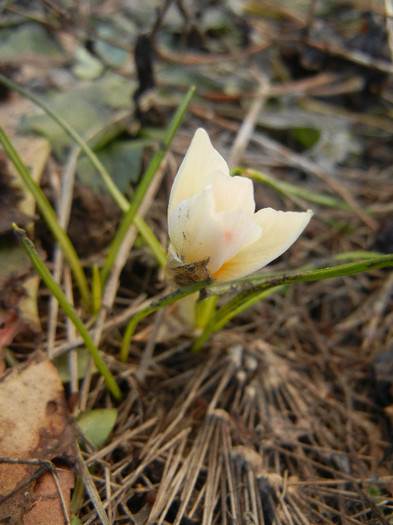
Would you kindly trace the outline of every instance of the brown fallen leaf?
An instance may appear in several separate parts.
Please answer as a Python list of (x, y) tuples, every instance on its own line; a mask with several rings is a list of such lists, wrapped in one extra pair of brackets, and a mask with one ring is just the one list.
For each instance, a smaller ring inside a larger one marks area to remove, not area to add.
[[(34, 492), (36, 500), (31, 510), (25, 513), (23, 521), (24, 525), (47, 525), (51, 524), (64, 523), (64, 511), (61, 505), (64, 505), (67, 513), (70, 503), (70, 492), (74, 485), (74, 475), (70, 469), (66, 467), (57, 470), (58, 480), (58, 485), (57, 487), (51, 472), (45, 472), (37, 481)], [(59, 496), (59, 488), (62, 495), (62, 500)]]
[[(29, 361), (7, 371), (0, 379), (0, 457), (5, 458), (0, 464), (0, 522), (6, 521), (11, 524), (32, 524), (49, 525), (66, 523), (64, 512), (69, 505), (70, 490), (72, 483), (70, 467), (75, 459), (75, 444), (71, 425), (69, 421), (63, 388), (56, 368), (42, 351), (35, 353)], [(48, 471), (49, 464), (39, 460), (51, 461), (56, 465), (62, 464), (56, 471), (59, 481), (56, 486), (54, 482), (55, 477)]]

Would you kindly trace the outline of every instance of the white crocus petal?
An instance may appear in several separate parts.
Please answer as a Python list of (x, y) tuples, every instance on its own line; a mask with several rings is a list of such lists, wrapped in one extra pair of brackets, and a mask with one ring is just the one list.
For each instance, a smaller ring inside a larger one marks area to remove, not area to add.
[(225, 211), (229, 211), (230, 212), (242, 209), (247, 213), (252, 214), (255, 212), (255, 205), (253, 184), (251, 179), (238, 176), (230, 176), (229, 173), (225, 173), (222, 171), (214, 171), (206, 178), (206, 185), (211, 184), (213, 187), (216, 210), (216, 212)]
[(168, 219), (174, 210), (182, 201), (187, 200), (201, 191), (207, 185), (206, 180), (210, 174), (218, 171), (230, 176), (228, 166), (224, 159), (214, 148), (211, 143), (207, 132), (200, 127), (195, 133), (191, 143), (175, 178), (171, 191), (168, 209)]
[(239, 278), (252, 273), (265, 266), (285, 252), (297, 239), (303, 231), (309, 222), (313, 214), (311, 210), (304, 212), (289, 212), (277, 211), (270, 208), (266, 208), (257, 212), (254, 216), (254, 220), (262, 228), (262, 232), (258, 240), (242, 249), (239, 253), (229, 260), (216, 272), (215, 276), (218, 281), (225, 281)]
[(262, 229), (254, 220), (254, 216), (247, 213), (242, 209), (239, 209), (234, 212), (221, 212), (217, 214), (217, 217), (222, 224), (224, 236), (223, 259), (225, 261), (232, 259), (237, 253), (247, 246), (257, 241), (257, 239), (262, 235)]
[(207, 186), (196, 195), (187, 200), (180, 202), (169, 217), (168, 226), (168, 232), (172, 248), (179, 259), (186, 264), (209, 259), (208, 268), (211, 273), (215, 272), (224, 262), (225, 244), (225, 236), (223, 227), (215, 213), (215, 208), (213, 190), (211, 186)]

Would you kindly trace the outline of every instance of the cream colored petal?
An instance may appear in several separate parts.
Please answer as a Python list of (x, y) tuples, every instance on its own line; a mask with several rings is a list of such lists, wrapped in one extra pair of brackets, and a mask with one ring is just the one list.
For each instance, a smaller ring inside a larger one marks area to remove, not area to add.
[(215, 213), (213, 190), (209, 185), (196, 195), (189, 199), (180, 203), (169, 217), (168, 226), (168, 232), (173, 250), (181, 261), (187, 264), (204, 260), (210, 258), (207, 268), (212, 274), (223, 264), (225, 249), (225, 237), (223, 228)]
[(250, 215), (245, 211), (241, 209), (231, 213), (227, 212), (221, 212), (217, 214), (217, 219), (222, 223), (224, 237), (223, 254), (223, 260), (227, 261), (231, 259), (240, 251), (245, 247), (255, 242), (260, 236), (262, 232), (262, 228), (253, 220), (254, 215)]
[(240, 252), (222, 266), (215, 276), (218, 281), (223, 281), (235, 279), (252, 273), (257, 270), (262, 268), (285, 252), (297, 239), (303, 231), (309, 222), (313, 213), (311, 210), (304, 212), (289, 212), (277, 211), (270, 208), (266, 208), (257, 212), (254, 216), (254, 220), (262, 229), (262, 233), (258, 240), (242, 249)]
[(223, 158), (214, 148), (211, 143), (207, 132), (203, 129), (199, 127), (196, 131), (186, 154), (175, 178), (171, 191), (168, 209), (168, 218), (182, 201), (187, 200), (198, 193), (206, 185), (206, 180), (209, 175), (214, 172), (219, 171), (229, 176), (229, 169), (227, 164)]
[(226, 211), (231, 212), (242, 209), (249, 214), (254, 214), (255, 210), (254, 190), (252, 180), (248, 178), (237, 176), (230, 176), (229, 173), (225, 173), (222, 171), (217, 171), (210, 173), (206, 180), (206, 185), (210, 184), (213, 186), (214, 196), (216, 208), (216, 212)]

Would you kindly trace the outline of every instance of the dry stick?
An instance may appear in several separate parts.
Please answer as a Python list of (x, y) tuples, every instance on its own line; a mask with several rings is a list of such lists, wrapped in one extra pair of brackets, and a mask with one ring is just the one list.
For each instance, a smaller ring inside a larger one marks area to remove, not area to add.
[[(70, 377), (70, 390), (71, 394), (78, 392), (78, 357), (76, 348), (73, 348), (68, 354), (68, 362)], [(72, 286), (72, 280), (70, 271), (69, 267), (65, 267), (64, 272), (64, 283), (65, 293), (67, 298), (73, 306), (74, 304)], [(76, 338), (76, 330), (74, 325), (71, 321), (67, 315), (65, 320), (66, 324), (67, 342), (72, 344)]]
[(216, 423), (209, 451), (206, 479), (206, 487), (205, 491), (206, 493), (203, 512), (202, 525), (208, 525), (213, 522), (214, 510), (216, 506), (216, 500), (218, 493), (218, 488), (222, 467), (220, 451), (220, 442), (219, 427)]
[[(137, 235), (137, 231), (134, 225), (129, 230), (118, 253), (105, 287), (102, 297), (102, 307), (98, 315), (93, 336), (94, 342), (98, 346), (100, 342), (107, 314), (110, 310), (114, 302), (118, 288), (120, 274), (124, 267), (128, 258), (129, 253)], [(166, 163), (164, 159), (139, 209), (138, 215), (143, 218), (149, 209), (163, 177)], [(86, 405), (92, 374), (92, 361), (90, 358), (88, 369), (85, 375), (81, 390), (80, 405), (82, 411)]]
[(79, 447), (76, 457), (78, 468), (78, 472), (82, 480), (88, 494), (91, 502), (95, 509), (97, 513), (102, 525), (110, 525), (108, 518), (95, 485), (93, 481), (90, 473), (80, 452)]
[[(209, 410), (210, 415), (206, 420), (204, 425), (200, 431), (192, 449), (188, 455), (183, 461), (183, 466), (172, 479), (170, 483), (171, 488), (170, 492), (174, 497), (182, 486), (182, 494), (180, 498), (183, 503), (179, 509), (176, 523), (178, 523), (191, 497), (191, 492), (198, 474), (202, 469), (202, 464), (207, 452), (206, 446), (210, 440), (217, 418), (221, 420), (223, 411), (219, 410), (213, 411)], [(233, 368), (230, 363), (221, 383), (223, 389), (229, 380), (229, 376), (233, 375)], [(161, 514), (161, 518), (165, 515), (170, 505), (170, 501), (166, 501), (163, 508), (160, 507)], [(191, 390), (193, 393), (193, 399), (197, 396), (195, 385)], [(194, 381), (198, 388), (201, 382), (197, 379)], [(167, 428), (173, 428), (173, 421)], [(206, 366), (204, 370), (209, 370), (210, 366)], [(184, 404), (180, 409), (184, 410)], [(177, 413), (175, 420), (178, 420)], [(163, 439), (162, 434), (159, 438)]]
[(156, 51), (159, 58), (166, 62), (172, 62), (177, 64), (190, 65), (208, 65), (221, 64), (224, 62), (229, 62), (242, 61), (267, 49), (272, 45), (272, 41), (268, 40), (260, 43), (250, 45), (247, 49), (223, 54), (208, 54), (204, 55), (200, 54), (180, 53), (173, 52), (168, 49), (164, 49), (163, 47), (157, 47), (155, 51)]
[(350, 193), (345, 188), (342, 183), (320, 169), (318, 165), (277, 142), (260, 133), (255, 133), (252, 138), (256, 143), (269, 150), (283, 157), (288, 165), (302, 169), (302, 170), (315, 176), (322, 180), (326, 185), (331, 187), (345, 202), (347, 202), (359, 218), (368, 226), (375, 231), (378, 227), (378, 223), (368, 215), (364, 213), (360, 206)]
[(391, 57), (393, 61), (393, 0), (385, 0), (386, 21), (386, 25), (388, 34), (388, 39), (391, 56)]
[[(151, 304), (151, 302), (158, 301), (162, 296), (161, 292), (160, 294), (147, 300), (142, 300), (145, 298), (139, 298), (135, 300), (133, 305), (129, 307), (117, 316), (105, 322), (103, 332), (109, 332), (118, 327), (123, 326), (133, 316)], [(63, 353), (68, 351), (83, 344), (83, 339), (78, 335), (73, 343), (65, 343), (63, 342), (57, 345), (54, 351), (53, 357), (57, 357)]]
[[(236, 496), (237, 482), (234, 475), (231, 459), (232, 442), (229, 428), (230, 424), (230, 417), (226, 412), (222, 410), (221, 429), (221, 438), (222, 448), (223, 466), (221, 482), (224, 490), (226, 486), (228, 487), (226, 491), (226, 501), (228, 501), (228, 506), (231, 510), (232, 517), (235, 518), (240, 515), (240, 510)], [(225, 512), (224, 508), (222, 512)]]
[(174, 418), (165, 430), (169, 434), (175, 430), (180, 421), (185, 418), (186, 413), (190, 406), (198, 396), (198, 392), (213, 366), (214, 362), (214, 358), (210, 357), (206, 363), (206, 365), (199, 375), (193, 378), (192, 386), (185, 399), (179, 408), (178, 412)]
[[(113, 266), (102, 296), (102, 308), (97, 320), (95, 332), (95, 338), (100, 338), (106, 317), (106, 313), (111, 309), (117, 292), (120, 274), (128, 258), (129, 253), (137, 234), (135, 227), (132, 227), (122, 245)], [(166, 166), (166, 159), (164, 159), (152, 183), (149, 188), (143, 201), (139, 209), (138, 214), (140, 217), (144, 217), (150, 207), (164, 175)]]
[(236, 367), (229, 363), (226, 368), (226, 369), (222, 375), (220, 380), (216, 388), (212, 398), (209, 404), (207, 412), (209, 414), (213, 412), (217, 409), (216, 406), (220, 399), (221, 395), (227, 386), (233, 378)]
[[(358, 302), (356, 307), (343, 321), (339, 322), (335, 325), (336, 332), (337, 332), (335, 337), (339, 340), (343, 337), (343, 333), (347, 332), (356, 331), (358, 326), (365, 318), (369, 318), (369, 313), (375, 304), (379, 297), (380, 291), (374, 292), (367, 296), (362, 302)], [(333, 343), (337, 344), (338, 340), (332, 338)]]
[(314, 93), (315, 90), (319, 91), (319, 90), (324, 88), (328, 89), (332, 89), (332, 85), (342, 78), (342, 76), (336, 73), (326, 72), (316, 74), (312, 77), (299, 80), (289, 81), (282, 84), (277, 84), (271, 83), (268, 88), (267, 95), (270, 97), (282, 96), (287, 94), (300, 96), (309, 93)]
[[(254, 133), (252, 140), (260, 145), (284, 158), (287, 165), (297, 167), (306, 172), (316, 176), (322, 180), (349, 205), (362, 221), (375, 231), (379, 228), (378, 223), (368, 215), (364, 213), (360, 206), (347, 190), (341, 184), (319, 168), (317, 164), (290, 150), (290, 149), (260, 133)], [(237, 132), (239, 128), (239, 124), (224, 118), (215, 116), (214, 112), (202, 112), (195, 106), (191, 106), (191, 111), (196, 115), (200, 117), (214, 122), (227, 129)]]
[[(386, 131), (391, 134), (393, 133), (393, 125), (391, 119), (379, 116), (362, 113), (357, 113), (342, 107), (336, 107), (331, 104), (316, 100), (315, 98), (303, 98), (300, 102), (300, 108), (316, 113), (322, 118), (326, 115), (329, 117), (338, 117), (356, 125), (362, 125), (377, 128), (375, 129)], [(320, 90), (314, 92), (314, 95), (323, 95), (323, 94), (331, 96), (339, 93), (339, 90), (333, 87), (328, 92)]]
[(56, 487), (59, 498), (63, 513), (66, 525), (71, 525), (71, 522), (69, 518), (68, 506), (65, 500), (59, 480), (59, 474), (58, 476), (57, 470), (52, 470), (51, 468), (50, 472), (53, 480)]
[(258, 72), (259, 80), (259, 88), (256, 96), (240, 128), (233, 144), (228, 163), (231, 168), (238, 164), (247, 147), (254, 130), (257, 119), (266, 102), (269, 85), (267, 77)]
[(164, 469), (160, 482), (155, 500), (149, 516), (149, 520), (148, 524), (155, 523), (167, 504), (168, 500), (168, 494), (171, 494), (175, 476), (180, 464), (183, 464), (183, 454), (187, 444), (188, 434), (185, 434), (182, 440), (177, 445), (178, 449), (175, 454), (174, 447), (169, 450)]
[[(210, 425), (201, 428), (187, 457), (183, 459), (183, 464), (174, 479), (174, 483), (171, 494), (173, 500), (179, 489), (182, 488), (180, 499), (181, 502), (174, 525), (180, 525), (181, 520), (188, 504), (199, 473), (201, 471), (203, 462), (208, 451), (209, 444), (214, 427)], [(171, 502), (169, 498), (167, 505), (161, 514), (161, 519), (163, 519), (169, 509)]]
[(158, 332), (163, 320), (166, 308), (161, 308), (156, 312), (154, 322), (153, 329), (144, 350), (135, 376), (138, 382), (141, 383), (144, 381), (150, 362), (151, 361), (156, 343)]
[(33, 481), (41, 477), (45, 472), (50, 472), (55, 483), (63, 513), (66, 525), (71, 525), (68, 515), (68, 509), (58, 479), (57, 468), (50, 460), (42, 459), (16, 459), (4, 457), (0, 457), (0, 463), (17, 464), (36, 465), (40, 467), (27, 478), (15, 487), (8, 493), (0, 498), (0, 505), (6, 501), (9, 498)]
[[(76, 167), (76, 162), (80, 152), (80, 146), (73, 148), (62, 175), (62, 182), (60, 199), (58, 205), (57, 214), (60, 226), (66, 232), (70, 216)], [(57, 318), (59, 305), (55, 297), (51, 294), (49, 305), (47, 340), (47, 352), (49, 358), (53, 358), (54, 347), (56, 335)], [(62, 249), (58, 243), (56, 243), (54, 253), (54, 264), (53, 277), (59, 283), (63, 267), (64, 255)]]
[(159, 418), (155, 417), (150, 419), (147, 421), (142, 423), (138, 426), (131, 429), (123, 433), (118, 437), (114, 439), (103, 448), (91, 453), (88, 458), (85, 458), (85, 463), (88, 467), (101, 460), (111, 453), (120, 445), (125, 445), (133, 440), (138, 440), (138, 434), (141, 434), (149, 429), (150, 433), (155, 429), (151, 429), (155, 424), (156, 426)]
[(111, 524), (112, 522), (113, 524), (113, 509), (111, 504), (110, 503), (112, 503), (111, 498), (112, 491), (111, 489), (110, 468), (107, 464), (104, 468), (105, 484), (105, 489), (106, 499), (109, 503), (108, 508), (107, 507), (108, 514), (108, 518)]
[[(152, 449), (150, 449), (148, 455), (145, 457), (134, 471), (122, 480), (122, 486), (115, 491), (112, 496), (112, 500), (119, 498), (121, 494), (130, 488), (133, 483), (140, 477), (143, 472), (152, 461), (162, 456), (166, 451), (171, 449), (179, 441), (186, 437), (190, 433), (191, 429), (188, 427), (183, 429), (174, 437), (169, 440), (163, 439), (158, 443), (154, 444)], [(110, 502), (106, 501), (102, 503), (102, 508), (106, 508)], [(91, 523), (91, 519), (85, 524)]]
[(309, 46), (326, 53), (347, 59), (357, 64), (386, 73), (393, 73), (393, 64), (384, 59), (377, 59), (364, 52), (352, 50), (338, 46), (332, 43), (322, 43), (318, 41), (308, 40), (307, 43)]
[(369, 320), (364, 331), (365, 335), (361, 347), (363, 353), (367, 352), (370, 356), (370, 347), (372, 347), (372, 342), (375, 337), (378, 325), (379, 325), (388, 306), (391, 300), (393, 288), (393, 273), (390, 273), (380, 290), (377, 298), (374, 302), (369, 312)]
[[(62, 181), (60, 197), (57, 206), (57, 215), (60, 226), (66, 231), (67, 229), (71, 213), (72, 202), (74, 190), (75, 177), (77, 160), (81, 153), (82, 149), (79, 145), (73, 148), (69, 156), (68, 160), (61, 177)], [(56, 331), (58, 310), (59, 306), (55, 298), (51, 295), (50, 299), (48, 321), (47, 351), (50, 358), (55, 357), (54, 352), (54, 347), (56, 336)], [(54, 253), (54, 266), (53, 275), (56, 281), (60, 282), (64, 259), (64, 253), (58, 243), (56, 243)], [(118, 125), (125, 119), (129, 112), (120, 112), (111, 124)], [(96, 137), (103, 129), (99, 128), (90, 133), (86, 138), (87, 143)]]

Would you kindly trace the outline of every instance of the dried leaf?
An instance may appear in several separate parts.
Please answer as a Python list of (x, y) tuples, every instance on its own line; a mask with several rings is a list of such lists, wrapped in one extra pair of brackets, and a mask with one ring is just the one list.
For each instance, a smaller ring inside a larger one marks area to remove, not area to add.
[[(0, 457), (19, 461), (15, 464), (0, 463), (0, 499), (15, 491), (0, 505), (0, 521), (10, 519), (12, 524), (22, 523), (24, 515), (37, 505), (37, 497), (47, 500), (42, 494), (41, 479), (30, 479), (40, 466), (36, 464), (23, 463), (30, 460), (60, 460), (66, 464), (71, 464), (75, 456), (75, 444), (67, 413), (67, 407), (62, 386), (56, 369), (43, 352), (36, 352), (28, 362), (12, 369), (0, 378)], [(59, 506), (59, 497), (57, 493), (51, 500), (53, 506)], [(67, 499), (69, 491), (67, 487), (64, 491)], [(45, 521), (49, 523), (60, 523), (60, 521)], [(36, 490), (41, 492), (39, 497)], [(68, 480), (65, 486), (69, 487)]]

